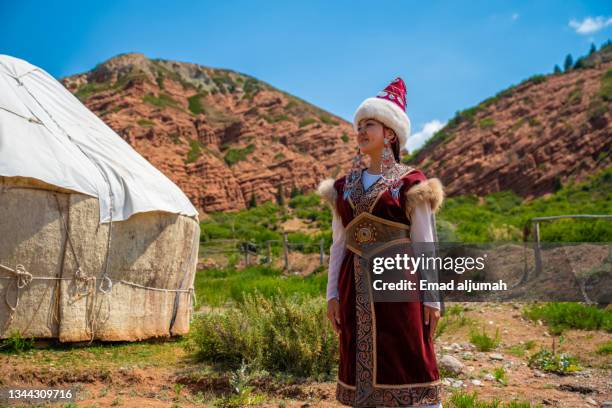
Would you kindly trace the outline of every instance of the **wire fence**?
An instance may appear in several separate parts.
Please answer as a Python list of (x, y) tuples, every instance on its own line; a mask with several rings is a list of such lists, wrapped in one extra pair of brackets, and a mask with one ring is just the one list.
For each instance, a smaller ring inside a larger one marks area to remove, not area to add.
[(320, 239), (319, 243), (305, 242), (289, 242), (287, 233), (284, 232), (282, 240), (267, 240), (262, 243), (232, 239), (217, 239), (204, 242), (200, 244), (200, 257), (205, 258), (212, 258), (220, 256), (227, 257), (231, 255), (238, 255), (246, 266), (251, 265), (271, 265), (274, 259), (278, 259), (282, 260), (282, 265), (284, 269), (289, 270), (293, 266), (291, 254), (299, 252), (300, 253), (318, 254), (318, 265), (323, 267), (325, 260), (325, 239)]

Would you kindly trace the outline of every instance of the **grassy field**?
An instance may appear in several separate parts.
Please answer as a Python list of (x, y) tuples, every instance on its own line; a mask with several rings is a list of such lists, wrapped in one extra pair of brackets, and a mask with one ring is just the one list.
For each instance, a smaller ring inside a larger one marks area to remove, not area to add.
[[(127, 406), (132, 407), (262, 406), (266, 407), (339, 406), (334, 399), (338, 352), (336, 338), (325, 316), (326, 304), (324, 297), (327, 278), (324, 267), (307, 274), (289, 273), (276, 265), (260, 264), (261, 258), (245, 268), (235, 254), (229, 254), (224, 265), (197, 271), (195, 282), (197, 305), (190, 336), (129, 343), (103, 343), (63, 345), (52, 342), (36, 344), (15, 334), (0, 345), (0, 363), (6, 374), (0, 378), (0, 385), (75, 387), (79, 396), (77, 403), (54, 405), (69, 407)], [(464, 303), (449, 305), (436, 330), (436, 349), (439, 355), (452, 355), (465, 366), (459, 374), (442, 368), (445, 407), (522, 407), (551, 406), (574, 407), (612, 399), (609, 377), (612, 360), (612, 311), (576, 303), (510, 304)], [(484, 241), (522, 241), (524, 225), (534, 216), (580, 213), (611, 213), (612, 172), (608, 169), (593, 177), (590, 182), (565, 186), (549, 197), (526, 202), (511, 193), (494, 194), (482, 199), (462, 197), (448, 198), (438, 218), (439, 240)], [(290, 242), (317, 245), (322, 237), (328, 250), (331, 239), (331, 213), (315, 194), (303, 195), (296, 193), (289, 202), (265, 203), (235, 214), (214, 214), (202, 224), (202, 243), (224, 240), (225, 250), (244, 240), (260, 243), (281, 238), (284, 224), (298, 219), (302, 229), (289, 233)], [(551, 223), (541, 229), (544, 242), (591, 241), (610, 242), (610, 222), (573, 220)], [(293, 250), (308, 255), (309, 246)], [(273, 248), (273, 256), (280, 256), (279, 248)]]

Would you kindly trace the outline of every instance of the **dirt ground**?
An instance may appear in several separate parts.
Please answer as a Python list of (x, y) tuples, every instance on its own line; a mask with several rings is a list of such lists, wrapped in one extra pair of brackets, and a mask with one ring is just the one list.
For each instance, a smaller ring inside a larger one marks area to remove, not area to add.
[[(522, 304), (463, 303), (457, 305), (468, 308), (460, 316), (446, 317), (449, 323), (435, 343), (439, 359), (444, 355), (452, 355), (464, 365), (460, 373), (444, 379), (444, 402), (448, 401), (451, 394), (459, 390), (470, 393), (476, 391), (480, 399), (485, 401), (497, 398), (503, 401), (521, 400), (552, 407), (597, 407), (612, 399), (612, 356), (596, 353), (599, 347), (612, 340), (612, 334), (600, 331), (566, 331), (561, 349), (578, 358), (584, 370), (565, 376), (540, 372), (527, 366), (528, 356), (542, 347), (551, 348), (553, 337), (558, 345), (558, 337), (549, 335), (546, 325), (521, 318)], [(18, 354), (0, 354), (0, 388), (15, 387), (42, 387), (71, 388), (76, 390), (77, 400), (73, 406), (84, 407), (195, 407), (223, 405), (223, 396), (235, 393), (229, 373), (196, 361), (184, 348), (184, 339), (173, 339), (137, 343), (103, 344), (41, 347)], [(247, 383), (253, 400), (243, 399), (243, 405), (270, 407), (336, 407), (334, 382), (293, 383), (266, 379), (254, 379)], [(470, 328), (484, 329), (492, 336), (498, 328), (502, 342), (496, 349), (489, 352), (478, 352), (469, 341)], [(494, 369), (504, 367), (506, 379), (505, 384), (492, 377)], [(63, 404), (47, 404), (46, 406), (72, 406)], [(533, 348), (524, 349), (530, 341)]]

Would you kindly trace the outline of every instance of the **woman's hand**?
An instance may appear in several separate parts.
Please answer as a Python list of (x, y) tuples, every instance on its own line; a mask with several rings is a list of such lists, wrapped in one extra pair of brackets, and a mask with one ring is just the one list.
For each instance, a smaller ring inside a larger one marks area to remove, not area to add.
[(436, 308), (431, 307), (424, 304), (424, 320), (426, 325), (430, 325), (430, 338), (433, 339), (435, 334), (435, 330), (439, 319), (440, 319), (440, 311)]
[(339, 303), (338, 298), (333, 298), (328, 301), (327, 306), (327, 316), (330, 321), (335, 332), (338, 334), (340, 333), (340, 314)]

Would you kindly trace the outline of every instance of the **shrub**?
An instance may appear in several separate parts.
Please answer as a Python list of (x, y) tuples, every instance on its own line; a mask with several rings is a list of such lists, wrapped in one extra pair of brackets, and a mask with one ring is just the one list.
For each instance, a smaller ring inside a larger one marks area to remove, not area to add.
[(255, 149), (255, 144), (249, 144), (246, 148), (240, 149), (230, 148), (226, 153), (224, 159), (227, 164), (231, 166), (240, 161), (246, 160), (247, 156), (252, 153)]
[(154, 122), (148, 119), (139, 119), (137, 122), (139, 126), (149, 127), (154, 125)]
[(188, 106), (190, 111), (194, 114), (199, 114), (204, 112), (204, 108), (203, 108), (201, 100), (202, 95), (200, 94), (196, 94), (188, 98)]
[(307, 126), (316, 122), (317, 121), (313, 118), (305, 118), (299, 122), (299, 128)]
[(599, 309), (595, 306), (590, 306), (575, 302), (551, 302), (539, 305), (526, 306), (523, 312), (524, 316), (532, 320), (536, 320), (540, 319), (548, 324), (551, 328), (551, 332), (555, 334), (559, 334), (567, 329), (598, 330), (605, 330), (612, 333), (612, 311)]
[(319, 118), (322, 123), (335, 126), (339, 125), (339, 122), (333, 119), (328, 115), (327, 114), (323, 114), (319, 116)]
[(147, 93), (143, 98), (143, 102), (159, 107), (178, 107), (179, 103), (171, 97), (165, 93), (161, 93), (157, 96), (151, 93)]
[(606, 71), (606, 73), (602, 76), (600, 89), (599, 91), (599, 95), (604, 101), (608, 102), (612, 101), (612, 67)]
[(543, 349), (529, 357), (528, 367), (536, 368), (547, 372), (551, 372), (559, 374), (567, 374), (572, 372), (581, 371), (581, 368), (578, 364), (575, 358), (566, 353), (554, 353), (547, 349)]
[(500, 341), (499, 329), (496, 329), (495, 338), (491, 338), (485, 331), (483, 326), (482, 334), (475, 330), (471, 330), (470, 335), (470, 342), (475, 345), (478, 350), (485, 352), (494, 349), (499, 345)]
[(480, 120), (479, 124), (480, 128), (484, 129), (493, 127), (495, 123), (495, 122), (493, 118), (485, 118), (481, 120)]
[(189, 349), (195, 351), (198, 358), (206, 361), (227, 363), (235, 365), (244, 362), (254, 369), (284, 372), (303, 377), (311, 377), (331, 379), (338, 359), (337, 339), (326, 317), (326, 304), (323, 298), (307, 298), (296, 296), (288, 298), (280, 296), (266, 298), (260, 294), (256, 293), (244, 297), (244, 301), (232, 308), (220, 313), (211, 313), (198, 318), (194, 322)]
[(348, 143), (349, 139), (349, 138), (346, 132), (342, 132), (344, 133), (342, 134), (341, 138), (344, 143)]
[(190, 163), (194, 162), (200, 157), (201, 153), (201, 146), (198, 140), (192, 140), (194, 139), (190, 140), (190, 149), (187, 155), (187, 159), (186, 159), (185, 163)]

